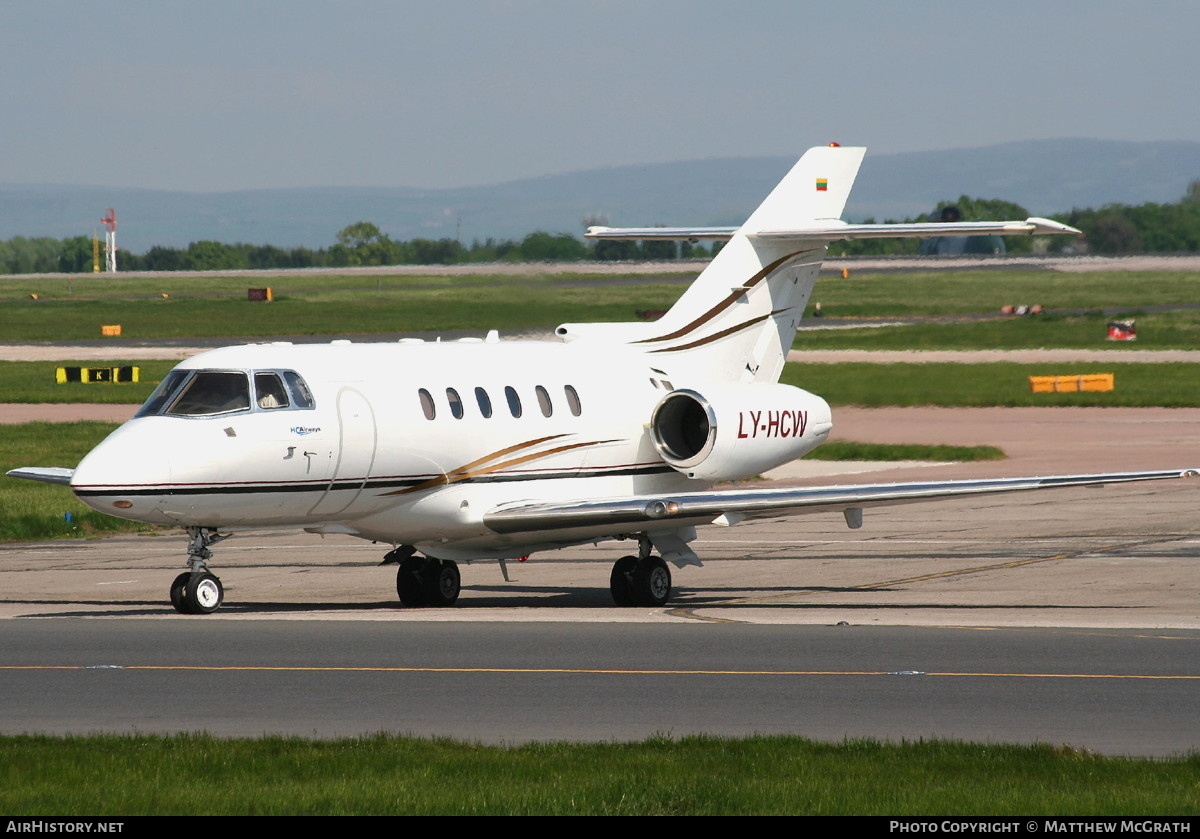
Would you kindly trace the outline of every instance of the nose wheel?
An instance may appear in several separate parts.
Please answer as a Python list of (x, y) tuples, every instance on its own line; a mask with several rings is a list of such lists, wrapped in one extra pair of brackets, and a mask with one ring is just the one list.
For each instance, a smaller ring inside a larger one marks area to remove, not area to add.
[(207, 569), (206, 563), (212, 556), (209, 546), (225, 539), (232, 534), (219, 534), (215, 528), (189, 527), (188, 563), (190, 570), (177, 576), (171, 585), (169, 592), (171, 604), (176, 611), (183, 614), (208, 614), (217, 610), (223, 602), (223, 587), (219, 579)]
[(208, 614), (217, 610), (223, 601), (223, 587), (219, 579), (210, 572), (204, 571), (199, 573), (185, 572), (176, 577), (170, 589), (171, 602), (176, 611), (185, 614)]

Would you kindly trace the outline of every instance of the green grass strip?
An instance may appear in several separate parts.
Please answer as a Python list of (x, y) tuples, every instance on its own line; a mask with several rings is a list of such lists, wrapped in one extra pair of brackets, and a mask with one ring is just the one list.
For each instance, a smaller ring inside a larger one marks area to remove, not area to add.
[(930, 445), (918, 444), (882, 444), (847, 441), (831, 441), (822, 445), (805, 457), (812, 460), (829, 461), (904, 461), (969, 462), (996, 460), (1006, 458), (1005, 452), (996, 447), (983, 445), (979, 446)]
[[(125, 361), (117, 359), (101, 361), (0, 361), (0, 402), (19, 403), (81, 403), (104, 404), (142, 404), (165, 374), (176, 365), (176, 361)], [(81, 367), (112, 367), (130, 365), (139, 367), (139, 383), (92, 383), (70, 382), (60, 384), (56, 382), (56, 368), (72, 366)]]
[[(1005, 362), (977, 364), (945, 363), (889, 363), (854, 362), (829, 364), (787, 363), (781, 381), (809, 390), (838, 405), (889, 406), (922, 405), (957, 406), (1085, 406), (1200, 407), (1200, 365), (1184, 363), (1135, 363), (1075, 362), (1024, 364)], [(141, 361), (141, 384), (55, 384), (54, 371), (62, 362), (0, 362), (0, 401), (27, 403), (117, 403), (140, 404), (175, 362)], [(1028, 384), (1028, 376), (1098, 373), (1115, 373), (1116, 389), (1107, 393), (1032, 394)], [(120, 360), (97, 362), (76, 362), (85, 366), (116, 366)]]
[(92, 536), (110, 532), (147, 530), (147, 525), (122, 520), (93, 511), (78, 501), (66, 486), (9, 478), (2, 473), (17, 467), (50, 466), (74, 467), (82, 457), (116, 428), (116, 424), (93, 422), (71, 423), (34, 423), (0, 426), (0, 541), (25, 541)]
[[(1200, 407), (1200, 365), (1184, 363), (1063, 363), (1021, 364), (1004, 362), (977, 364), (939, 363), (909, 364), (854, 363), (826, 364), (788, 363), (781, 380), (822, 396), (832, 405), (887, 406), (1010, 406)], [(1027, 379), (1031, 376), (1083, 374), (1088, 373), (1114, 373), (1116, 386), (1112, 392), (1032, 393)]]
[(1020, 269), (886, 273), (861, 273), (852, 269), (849, 279), (824, 274), (818, 279), (811, 301), (821, 303), (824, 314), (833, 317), (883, 317), (905, 315), (921, 316), (999, 312), (1004, 305), (1041, 305), (1048, 309), (1097, 309), (1107, 307), (1138, 307), (1152, 305), (1189, 305), (1200, 301), (1200, 273), (1181, 271), (1155, 271), (1137, 272), (1103, 271), (1075, 273)]
[[(1200, 309), (1146, 314), (1121, 315), (1119, 319), (1132, 318), (1136, 321), (1137, 342), (1111, 342), (1107, 340), (1107, 325), (1112, 318), (1098, 314), (1072, 316), (1044, 315), (944, 323), (926, 322), (906, 325), (829, 329), (804, 329), (799, 332), (792, 346), (798, 350), (863, 350), (886, 351), (931, 350), (1003, 350), (1057, 348), (1109, 351), (1193, 349), (1200, 345)], [(843, 321), (842, 326), (850, 326), (854, 321)]]
[(239, 296), (206, 297), (158, 296), (116, 299), (20, 298), (4, 302), (6, 313), (0, 325), (0, 341), (46, 340), (60, 342), (83, 339), (99, 339), (101, 325), (121, 324), (123, 339), (243, 336), (255, 339), (288, 335), (395, 334), (475, 329), (481, 337), (492, 327), (507, 332), (536, 328), (548, 330), (563, 322), (637, 321), (637, 311), (668, 309), (684, 288), (680, 285), (645, 283), (598, 285), (591, 283), (551, 287), (545, 281), (521, 277), (481, 283), (475, 277), (431, 287), (315, 291), (301, 294), (277, 293), (273, 303), (246, 301), (244, 289)]
[(173, 736), (127, 735), (76, 737), (18, 736), (0, 738), (0, 810), (11, 816), (250, 815), (444, 814), (501, 815), (748, 815), (752, 814), (861, 815), (1087, 815), (1097, 816), (1194, 815), (1200, 778), (1200, 756), (1158, 761), (1108, 758), (1064, 747), (966, 744), (938, 741), (886, 745), (870, 741), (823, 744), (792, 737), (650, 739), (640, 743), (571, 744), (549, 743), (502, 747), (381, 735), (337, 740), (287, 738), (219, 739), (199, 733)]

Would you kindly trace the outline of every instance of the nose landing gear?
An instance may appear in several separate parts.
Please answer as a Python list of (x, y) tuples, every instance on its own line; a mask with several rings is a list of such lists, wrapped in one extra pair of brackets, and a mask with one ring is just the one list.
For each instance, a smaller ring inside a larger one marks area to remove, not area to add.
[(170, 586), (170, 601), (175, 610), (183, 614), (208, 614), (217, 610), (223, 602), (223, 587), (219, 579), (207, 569), (206, 562), (213, 556), (208, 547), (227, 538), (233, 534), (219, 534), (215, 528), (197, 527), (187, 527), (190, 538), (188, 548), (188, 562), (190, 570), (177, 576)]

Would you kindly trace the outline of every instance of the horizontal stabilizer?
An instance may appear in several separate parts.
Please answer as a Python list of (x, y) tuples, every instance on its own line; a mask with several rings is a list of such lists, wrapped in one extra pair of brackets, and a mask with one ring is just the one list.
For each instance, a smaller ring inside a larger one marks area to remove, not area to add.
[(930, 482), (826, 486), (805, 488), (789, 487), (774, 489), (733, 489), (591, 501), (520, 504), (494, 509), (483, 516), (485, 525), (497, 533), (561, 529), (602, 524), (643, 527), (652, 525), (664, 528), (710, 522), (722, 516), (741, 519), (792, 513), (843, 511), (854, 508), (903, 504), (948, 497), (985, 495), (1021, 491), (1200, 476), (1196, 469), (1177, 470)]
[(1047, 219), (1032, 217), (1022, 221), (1001, 221), (869, 224), (825, 224), (819, 227), (805, 227), (788, 230), (764, 230), (756, 234), (757, 238), (777, 240), (811, 240), (834, 241), (875, 238), (927, 238), (938, 237), (1038, 235), (1081, 234), (1080, 230)]
[[(762, 230), (750, 235), (754, 238), (773, 241), (824, 242), (879, 238), (918, 238), (980, 236), (1057, 235), (1082, 235), (1080, 230), (1048, 219), (1031, 217), (1023, 221), (998, 221), (865, 224), (824, 221), (819, 225), (784, 229)], [(630, 228), (590, 227), (585, 235), (590, 238), (602, 239), (656, 241), (729, 241), (739, 229), (732, 227), (663, 228)]]
[(24, 467), (11, 470), (5, 473), (10, 477), (64, 485), (69, 485), (74, 469), (62, 467)]

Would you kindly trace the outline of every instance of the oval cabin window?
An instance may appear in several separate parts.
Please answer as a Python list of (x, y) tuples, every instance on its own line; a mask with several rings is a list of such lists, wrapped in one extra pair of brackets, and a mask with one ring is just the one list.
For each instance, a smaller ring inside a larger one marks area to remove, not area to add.
[(433, 398), (428, 390), (421, 388), (418, 392), (421, 406), (424, 416), (429, 420), (434, 420), (436, 416), (436, 409)]
[(540, 409), (545, 417), (551, 417), (553, 410), (549, 395), (544, 387), (537, 385), (535, 391)]
[(581, 405), (579, 397), (576, 390), (573, 386), (566, 385), (564, 389), (569, 408), (572, 414), (577, 417), (581, 415)]
[(456, 419), (461, 419), (464, 414), (464, 408), (462, 400), (457, 391), (452, 388), (447, 388), (446, 393), (452, 415)]
[(492, 407), (490, 398), (485, 389), (481, 387), (475, 387), (475, 394), (481, 415), (485, 418), (490, 418), (492, 415)]

